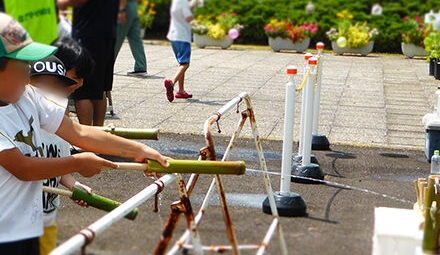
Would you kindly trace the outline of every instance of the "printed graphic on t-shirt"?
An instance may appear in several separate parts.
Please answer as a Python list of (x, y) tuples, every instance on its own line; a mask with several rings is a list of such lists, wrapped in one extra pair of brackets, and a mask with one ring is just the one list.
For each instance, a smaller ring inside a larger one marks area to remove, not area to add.
[[(58, 206), (58, 200), (57, 202), (58, 195), (53, 193), (43, 192), (43, 209), (44, 213), (49, 213), (55, 210)], [(56, 143), (52, 143), (47, 141), (43, 141), (42, 145), (44, 150), (45, 154), (44, 154), (46, 158), (57, 158), (61, 157), (61, 149), (60, 149), (58, 144)], [(54, 178), (46, 179), (43, 183), (44, 186), (50, 186), (48, 187), (58, 188), (60, 183), (60, 177), (56, 177)]]
[(26, 154), (25, 153), (26, 156), (35, 157), (42, 157), (43, 155), (43, 150), (41, 146), (39, 146), (37, 147), (34, 143), (33, 137), (34, 135), (34, 129), (32, 125), (32, 124), (34, 121), (33, 116), (31, 116), (29, 120), (29, 126), (30, 126), (29, 130), (26, 135), (23, 132), (23, 130), (20, 130), (15, 136), (15, 141), (24, 143), (29, 146), (31, 147), (33, 152), (39, 152), (34, 155)]
[[(56, 199), (59, 196), (56, 194), (45, 192), (43, 192), (43, 198), (42, 196), (43, 202), (43, 209), (44, 213), (49, 213), (55, 210), (58, 206)], [(58, 187), (60, 182), (60, 178), (55, 178), (57, 177), (54, 178), (46, 179), (43, 183), (44, 186), (54, 187)]]

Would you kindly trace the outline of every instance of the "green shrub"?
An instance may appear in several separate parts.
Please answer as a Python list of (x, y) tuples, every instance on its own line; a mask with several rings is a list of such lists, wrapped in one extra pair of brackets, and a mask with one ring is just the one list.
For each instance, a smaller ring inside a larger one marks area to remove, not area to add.
[[(377, 0), (361, 0), (357, 1), (335, 0), (313, 0), (316, 10), (312, 15), (306, 14), (305, 8), (309, 0), (294, 1), (290, 0), (205, 0), (205, 6), (197, 8), (194, 12), (195, 16), (200, 14), (216, 16), (224, 12), (235, 11), (238, 15), (238, 22), (245, 26), (236, 42), (242, 44), (254, 44), (267, 45), (267, 37), (264, 32), (264, 26), (272, 19), (289, 19), (295, 23), (300, 24), (306, 21), (319, 23), (320, 29), (316, 35), (312, 38), (312, 44), (322, 40), (330, 49), (330, 42), (326, 35), (326, 31), (335, 26), (336, 18), (336, 14), (344, 9), (348, 9), (354, 16), (354, 21), (367, 21), (371, 27), (377, 27), (381, 33), (376, 40), (375, 47), (375, 52), (392, 52), (401, 53), (400, 47), (401, 37), (403, 25), (403, 18), (406, 16), (413, 16), (420, 15), (423, 19), (425, 13), (432, 9), (437, 12), (440, 7), (437, 0), (416, 1), (414, 0), (404, 0), (381, 3), (383, 7), (383, 15), (379, 16), (374, 16), (370, 15), (372, 5), (378, 2)], [(152, 0), (156, 5), (157, 15), (154, 21), (152, 29), (147, 31), (147, 37), (165, 39), (169, 24), (169, 7), (172, 0)]]

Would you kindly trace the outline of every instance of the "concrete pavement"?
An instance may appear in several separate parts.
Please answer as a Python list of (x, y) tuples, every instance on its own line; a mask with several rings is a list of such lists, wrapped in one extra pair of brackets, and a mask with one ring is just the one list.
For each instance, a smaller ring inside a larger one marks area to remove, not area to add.
[[(193, 47), (191, 67), (187, 70), (185, 89), (195, 97), (186, 100), (178, 99), (171, 103), (167, 101), (163, 84), (163, 80), (174, 75), (177, 65), (170, 45), (162, 41), (145, 41), (149, 77), (145, 78), (126, 76), (127, 72), (132, 70), (134, 62), (126, 42), (123, 46), (115, 65), (114, 89), (112, 93), (115, 116), (106, 120), (122, 127), (151, 128), (159, 128), (162, 132), (202, 134), (204, 121), (224, 104), (242, 92), (247, 92), (252, 98), (260, 135), (265, 139), (282, 140), (283, 133), (285, 85), (288, 80), (285, 70), (288, 65), (297, 65), (299, 73), (295, 80), (298, 87), (303, 78), (303, 54), (293, 53), (276, 53), (265, 47), (251, 49), (235, 46), (228, 50), (213, 48), (201, 49)], [(401, 55), (370, 54), (366, 57), (354, 56), (337, 56), (328, 50), (324, 55), (319, 132), (327, 136), (331, 144), (365, 145), (370, 146), (424, 148), (424, 128), (421, 122), (423, 115), (433, 111), (434, 93), (440, 83), (428, 74), (428, 63), (423, 59), (408, 59)], [(222, 133), (226, 135), (231, 133), (239, 116), (232, 112), (222, 117), (221, 124)], [(301, 96), (297, 95), (296, 106), (294, 137), (298, 138)], [(249, 129), (245, 129), (243, 135), (251, 136)]]

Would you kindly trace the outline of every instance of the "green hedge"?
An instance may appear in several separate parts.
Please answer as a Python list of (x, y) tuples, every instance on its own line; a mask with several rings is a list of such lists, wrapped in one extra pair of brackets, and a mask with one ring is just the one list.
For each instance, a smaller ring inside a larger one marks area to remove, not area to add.
[[(314, 0), (313, 2), (316, 8), (315, 13), (311, 15), (306, 14), (305, 8), (310, 0), (227, 0), (205, 0), (205, 6), (197, 8), (194, 15), (210, 15), (215, 16), (227, 11), (233, 11), (239, 14), (239, 22), (245, 26), (236, 42), (242, 44), (252, 44), (267, 45), (267, 37), (264, 33), (264, 27), (272, 18), (283, 19), (289, 19), (296, 23), (301, 23), (305, 21), (318, 22), (321, 29), (314, 38), (312, 43), (319, 41), (324, 41), (328, 47), (331, 43), (326, 36), (325, 32), (335, 26), (336, 14), (344, 9), (348, 9), (354, 16), (354, 20), (359, 21), (367, 21), (371, 27), (377, 27), (381, 33), (376, 40), (375, 47), (375, 52), (401, 52), (400, 47), (403, 17), (408, 16), (414, 17), (419, 14), (423, 18), (425, 13), (432, 9), (436, 12), (440, 9), (440, 5), (437, 0), (416, 1), (414, 0), (403, 0), (391, 2), (381, 3), (383, 7), (383, 15), (379, 16), (374, 16), (370, 15), (372, 5), (378, 2), (377, 0), (362, 0), (350, 2), (343, 0)], [(154, 38), (164, 39), (168, 30), (169, 20), (169, 12), (170, 0), (152, 0), (156, 5), (157, 14), (152, 29), (147, 32), (147, 37)]]

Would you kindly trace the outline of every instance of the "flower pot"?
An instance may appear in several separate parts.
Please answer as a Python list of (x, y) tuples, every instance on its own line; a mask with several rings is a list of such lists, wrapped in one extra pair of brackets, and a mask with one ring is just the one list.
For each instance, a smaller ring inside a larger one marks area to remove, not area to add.
[(435, 66), (434, 75), (435, 79), (440, 80), (440, 62), (438, 60), (435, 62)]
[(351, 48), (347, 47), (343, 48), (339, 47), (335, 41), (332, 41), (332, 48), (336, 54), (341, 55), (342, 55), (345, 53), (358, 53), (362, 55), (363, 56), (365, 56), (372, 52), (374, 45), (374, 41), (370, 41), (366, 46), (357, 48)]
[(193, 38), (194, 42), (199, 48), (203, 48), (207, 46), (211, 46), (220, 47), (223, 49), (227, 49), (228, 48), (232, 45), (233, 41), (234, 40), (227, 35), (222, 39), (221, 40), (217, 40), (213, 39), (207, 35), (205, 35), (193, 34)]
[(407, 44), (402, 42), (401, 45), (401, 49), (403, 54), (409, 58), (413, 58), (415, 56), (428, 56), (429, 54), (423, 47), (414, 45), (415, 44)]
[(305, 38), (304, 40), (294, 43), (291, 39), (278, 37), (274, 38), (269, 37), (269, 41), (268, 39), (269, 44), (273, 50), (273, 51), (278, 52), (281, 50), (296, 50), (296, 51), (301, 53), (308, 49), (310, 42), (310, 38)]
[(429, 76), (434, 76), (435, 71), (436, 67), (436, 64), (438, 60), (433, 58), (434, 59), (430, 59), (429, 66)]

